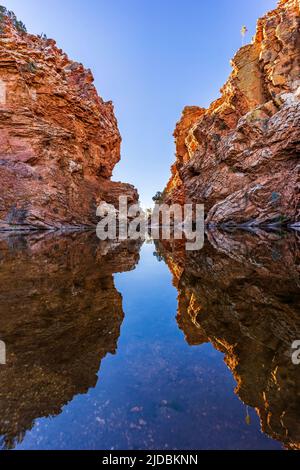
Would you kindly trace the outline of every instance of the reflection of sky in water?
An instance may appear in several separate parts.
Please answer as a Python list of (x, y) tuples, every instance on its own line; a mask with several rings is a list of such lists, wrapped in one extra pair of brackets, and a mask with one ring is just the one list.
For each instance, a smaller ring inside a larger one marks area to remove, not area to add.
[(176, 323), (177, 293), (167, 266), (163, 262), (159, 263), (153, 255), (154, 245), (143, 245), (141, 260), (135, 271), (115, 275), (116, 288), (122, 293), (125, 316), (116, 356), (109, 355), (102, 361), (98, 384), (85, 395), (75, 397), (72, 402), (64, 407), (62, 413), (58, 417), (36, 420), (34, 428), (26, 434), (24, 441), (17, 449), (159, 449), (280, 449), (280, 445), (261, 433), (258, 419), (254, 410), (249, 410), (251, 421), (250, 427), (246, 422), (247, 408), (234, 393), (235, 381), (223, 361), (223, 356), (209, 345), (189, 347)]

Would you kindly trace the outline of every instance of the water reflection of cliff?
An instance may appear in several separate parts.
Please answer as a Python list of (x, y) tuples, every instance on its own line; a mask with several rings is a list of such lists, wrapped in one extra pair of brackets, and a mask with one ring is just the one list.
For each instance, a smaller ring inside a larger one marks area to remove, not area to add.
[(263, 431), (289, 448), (300, 448), (300, 366), (293, 365), (291, 358), (291, 344), (300, 337), (299, 254), (300, 234), (269, 234), (261, 233), (253, 235), (243, 233), (229, 234), (218, 232), (213, 232), (207, 235), (209, 240), (201, 252), (185, 252), (183, 244), (161, 242), (157, 243), (157, 251), (163, 256), (174, 276), (174, 282), (179, 291), (178, 304), (178, 324), (185, 334), (187, 342), (191, 345), (211, 342), (214, 347), (225, 354), (225, 360), (237, 382), (236, 392), (244, 403), (256, 409), (260, 417)]
[(109, 353), (115, 353), (123, 319), (122, 300), (114, 285), (113, 273), (132, 270), (139, 259), (139, 246), (128, 242), (115, 247), (95, 239), (94, 234), (84, 233), (59, 236), (54, 234), (0, 237), (0, 339), (6, 342), (7, 350), (7, 366), (0, 366), (0, 434), (3, 440), (2, 447), (10, 448), (22, 440), (26, 431), (31, 428), (36, 418), (59, 414), (63, 406), (78, 394), (83, 394), (96, 385), (101, 360)]

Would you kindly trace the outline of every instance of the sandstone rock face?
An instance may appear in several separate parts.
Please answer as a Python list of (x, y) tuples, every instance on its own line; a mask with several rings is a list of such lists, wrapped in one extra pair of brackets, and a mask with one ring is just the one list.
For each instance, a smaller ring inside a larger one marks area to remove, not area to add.
[(115, 288), (113, 274), (134, 269), (139, 259), (139, 244), (135, 242), (125, 242), (117, 246), (99, 240), (90, 232), (62, 235), (50, 232), (46, 235), (37, 233), (25, 237), (15, 234), (8, 236), (0, 235), (0, 339), (5, 342), (7, 351), (7, 364), (0, 367), (0, 444), (5, 448), (13, 448), (17, 442), (21, 442), (27, 430), (31, 429), (36, 418), (59, 415), (64, 406), (77, 395), (87, 393), (90, 387), (96, 387), (101, 361), (107, 354), (115, 354), (124, 316), (122, 305), (122, 297)]
[(120, 159), (120, 147), (121, 139), (111, 102), (104, 102), (98, 95), (93, 83), (92, 73), (80, 64), (69, 60), (66, 54), (56, 47), (55, 41), (27, 34), (13, 16), (8, 17), (5, 11), (0, 12), (0, 229), (23, 229), (42, 228), (42, 229), (93, 225), (97, 223), (96, 206), (110, 193), (128, 195), (130, 202), (136, 202), (138, 198), (136, 190), (130, 185), (111, 182), (110, 178), (114, 167)]
[(225, 361), (232, 372), (237, 383), (236, 393), (246, 405), (255, 408), (260, 418), (263, 432), (283, 443), (285, 447), (292, 449), (300, 449), (300, 381), (299, 366), (292, 363), (292, 343), (300, 338), (299, 257), (299, 235), (291, 233), (284, 238), (280, 235), (263, 233), (251, 234), (214, 231), (207, 234), (209, 240), (202, 251), (188, 253), (180, 242), (157, 242), (158, 253), (163, 256), (174, 276), (174, 284), (178, 290), (178, 323), (190, 345), (197, 345), (209, 342), (225, 355)]
[(208, 224), (296, 224), (300, 222), (300, 172), (299, 154), (300, 118), (300, 0), (282, 0), (277, 8), (258, 21), (257, 31), (253, 43), (240, 49), (232, 61), (233, 71), (222, 91), (222, 96), (206, 110), (199, 108), (186, 108), (175, 132), (177, 148), (177, 160), (172, 169), (172, 176), (164, 193), (165, 203), (189, 202), (201, 203), (205, 205)]

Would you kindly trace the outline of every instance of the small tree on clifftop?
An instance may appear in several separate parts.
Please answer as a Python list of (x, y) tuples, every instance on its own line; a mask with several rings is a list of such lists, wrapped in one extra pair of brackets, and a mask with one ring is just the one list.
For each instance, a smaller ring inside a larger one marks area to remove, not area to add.
[(244, 25), (241, 30), (242, 40), (242, 44), (244, 47), (244, 43), (245, 37), (248, 32), (248, 30), (246, 26)]

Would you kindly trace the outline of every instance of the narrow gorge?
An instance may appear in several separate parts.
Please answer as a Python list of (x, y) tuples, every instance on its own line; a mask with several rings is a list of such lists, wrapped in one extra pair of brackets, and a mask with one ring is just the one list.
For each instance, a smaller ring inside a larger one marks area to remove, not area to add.
[[(186, 455), (203, 464), (203, 451), (300, 450), (300, 0), (156, 0), (135, 0), (56, 2), (52, 0), (6, 0), (8, 8), (0, 6), (0, 457), (31, 455), (20, 451), (76, 451), (75, 460), (87, 465), (89, 450), (98, 464), (120, 464), (120, 454), (133, 469), (140, 465), (187, 464)], [(200, 104), (209, 104), (228, 75), (228, 62), (243, 40), (243, 44), (232, 60), (232, 71), (217, 100), (205, 109)], [(176, 161), (173, 165), (171, 132), (184, 104), (189, 102), (175, 128)], [(33, 32), (48, 31), (77, 63), (44, 34), (29, 34), (21, 18)], [(112, 96), (115, 106), (98, 95), (96, 84), (103, 96)], [(92, 71), (79, 62), (92, 65)]]

